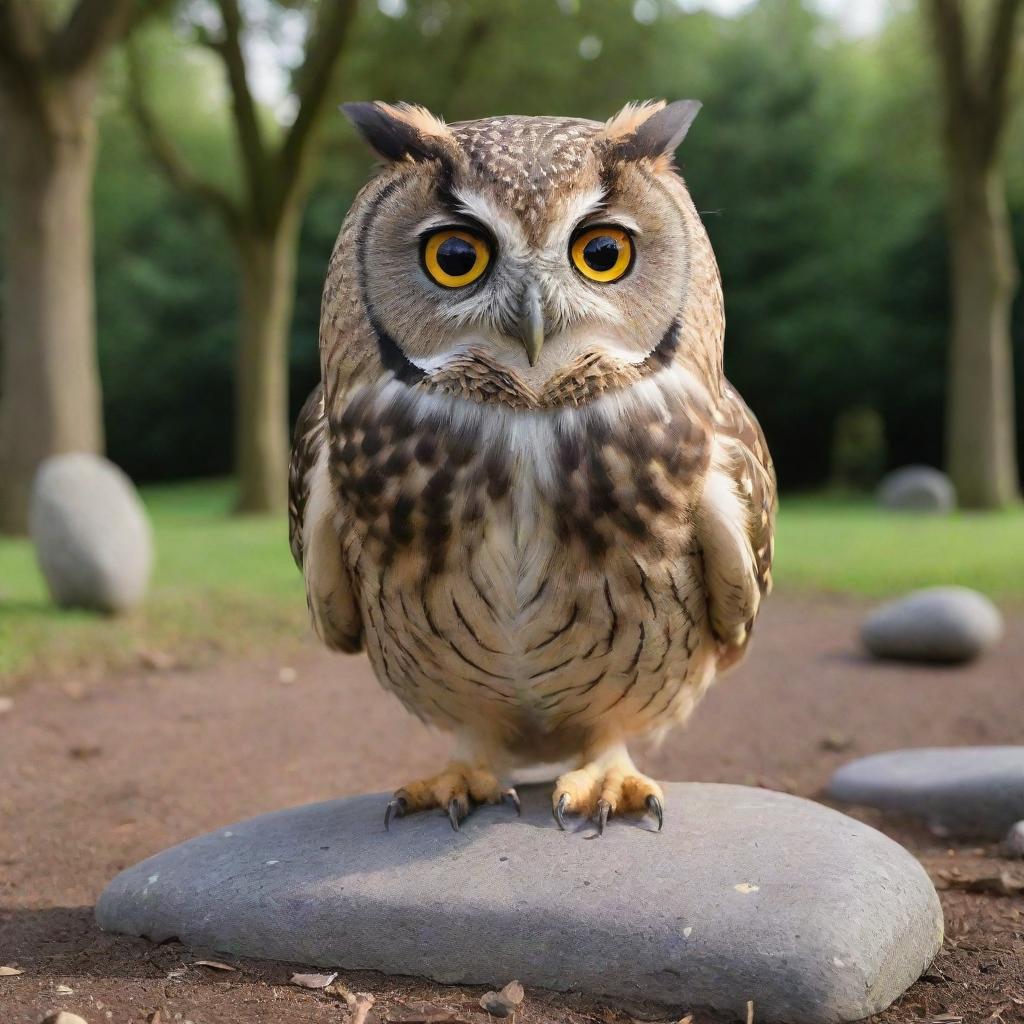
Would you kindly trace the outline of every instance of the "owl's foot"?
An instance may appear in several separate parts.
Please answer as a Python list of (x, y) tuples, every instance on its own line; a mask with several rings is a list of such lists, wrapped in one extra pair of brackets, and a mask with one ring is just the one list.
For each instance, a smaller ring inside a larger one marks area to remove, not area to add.
[(609, 817), (616, 814), (649, 813), (656, 817), (659, 832), (664, 820), (664, 795), (659, 783), (638, 772), (627, 755), (607, 760), (591, 761), (581, 768), (562, 775), (557, 780), (552, 798), (553, 811), (561, 829), (566, 829), (565, 813), (584, 815), (597, 821), (599, 833), (603, 835)]
[(392, 817), (402, 817), (410, 813), (436, 808), (446, 810), (453, 829), (457, 830), (475, 805), (486, 803), (497, 804), (509, 800), (521, 814), (519, 798), (514, 788), (503, 789), (497, 777), (486, 767), (453, 760), (439, 774), (407, 784), (396, 791), (385, 812), (385, 830), (389, 829)]

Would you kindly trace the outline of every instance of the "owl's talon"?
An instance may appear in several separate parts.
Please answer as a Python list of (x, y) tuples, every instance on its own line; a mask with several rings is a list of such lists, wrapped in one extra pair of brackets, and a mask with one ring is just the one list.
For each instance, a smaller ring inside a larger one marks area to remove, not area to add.
[(564, 816), (564, 813), (569, 803), (570, 799), (569, 794), (562, 794), (557, 805), (554, 810), (555, 817), (562, 831), (566, 831), (567, 827)]
[(651, 813), (656, 817), (658, 824), (658, 831), (662, 831), (664, 819), (664, 810), (661, 801), (653, 794), (647, 797), (646, 806)]
[(448, 817), (454, 831), (460, 831), (460, 823), (468, 814), (468, 808), (463, 807), (458, 798), (453, 798), (449, 801), (448, 808)]
[(611, 810), (611, 805), (606, 799), (600, 799), (598, 802), (599, 817), (598, 822), (598, 833), (603, 836)]
[(502, 802), (507, 800), (513, 804), (516, 810), (518, 816), (522, 816), (521, 802), (517, 792), (513, 786), (501, 792)]
[(401, 797), (394, 797), (387, 805), (385, 812), (384, 825), (385, 831), (389, 831), (391, 818), (393, 814), (400, 819), (405, 815), (408, 805), (406, 800)]

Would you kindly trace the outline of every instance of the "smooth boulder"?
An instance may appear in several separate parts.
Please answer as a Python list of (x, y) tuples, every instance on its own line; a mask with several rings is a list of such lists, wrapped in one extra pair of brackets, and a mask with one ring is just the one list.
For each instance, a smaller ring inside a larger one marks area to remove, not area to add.
[(109, 613), (125, 612), (139, 604), (146, 593), (153, 561), (152, 534), (146, 512), (130, 479), (110, 461), (91, 454), (75, 453), (51, 457), (42, 464), (34, 481), (29, 514), (29, 527), (39, 564), (54, 602), (63, 607), (78, 607)]
[(920, 590), (881, 606), (866, 619), (861, 630), (861, 640), (870, 653), (880, 658), (928, 662), (958, 663), (974, 659), (995, 645), (1002, 637), (1004, 628), (1002, 616), (994, 604), (985, 596), (968, 588), (949, 586)]
[(562, 833), (552, 819), (549, 787), (524, 789), (521, 819), (507, 806), (478, 808), (455, 833), (439, 811), (408, 816), (383, 829), (384, 794), (339, 800), (268, 814), (181, 844), (122, 872), (101, 895), (96, 914), (101, 928), (162, 941), (172, 937), (202, 949), (328, 968), (369, 969), (451, 983), (499, 986), (514, 976), (527, 985), (587, 992), (621, 1001), (649, 1000), (684, 1010), (705, 1007), (741, 1016), (752, 999), (759, 1021), (818, 1024), (860, 1019), (887, 1006), (921, 975), (941, 945), (943, 922), (936, 892), (920, 864), (899, 845), (875, 830), (817, 803), (766, 790), (718, 784), (669, 784), (664, 832), (654, 832), (650, 822), (614, 818), (600, 840), (588, 822)]
[(853, 761), (838, 769), (830, 781), (828, 793), (833, 799), (919, 817), (940, 835), (1002, 839), (1013, 824), (1024, 818), (1024, 745), (982, 747), (922, 748), (881, 753)]
[(879, 486), (877, 494), (879, 503), (890, 510), (947, 513), (956, 508), (956, 494), (953, 484), (945, 474), (931, 466), (915, 465), (895, 470), (884, 477)]

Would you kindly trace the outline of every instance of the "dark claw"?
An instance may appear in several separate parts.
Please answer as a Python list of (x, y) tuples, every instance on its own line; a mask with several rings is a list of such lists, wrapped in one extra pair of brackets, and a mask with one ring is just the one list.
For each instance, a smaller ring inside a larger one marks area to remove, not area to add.
[(570, 798), (568, 794), (563, 793), (557, 805), (554, 810), (554, 814), (559, 825), (563, 831), (567, 830), (567, 826), (565, 821), (564, 814), (565, 810), (569, 803)]
[(602, 798), (598, 803), (599, 813), (598, 829), (599, 835), (603, 835), (611, 810), (611, 804)]
[(406, 800), (401, 797), (394, 797), (388, 804), (386, 808), (384, 821), (385, 831), (389, 831), (390, 821), (394, 813), (399, 818), (405, 815), (408, 805)]
[(502, 801), (509, 800), (514, 806), (518, 815), (521, 816), (521, 801), (514, 787), (510, 787), (502, 793)]
[(448, 817), (453, 829), (458, 832), (460, 828), (460, 821), (469, 813), (462, 806), (457, 798), (452, 798), (449, 803), (448, 808)]
[(646, 801), (646, 805), (649, 811), (657, 817), (658, 825), (659, 832), (663, 829), (664, 813), (661, 801), (655, 795), (650, 795)]

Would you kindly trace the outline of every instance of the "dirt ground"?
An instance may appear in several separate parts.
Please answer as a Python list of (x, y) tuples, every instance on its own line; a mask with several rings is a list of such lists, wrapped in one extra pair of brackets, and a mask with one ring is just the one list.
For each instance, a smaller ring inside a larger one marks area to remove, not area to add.
[[(24, 974), (0, 978), (0, 1024), (36, 1024), (54, 1008), (77, 1012), (91, 1024), (146, 1021), (157, 1010), (161, 1024), (291, 1024), (348, 1021), (352, 1013), (340, 997), (288, 986), (291, 966), (230, 958), (231, 973), (193, 965), (204, 952), (105, 935), (93, 925), (91, 905), (116, 871), (173, 843), (247, 816), (290, 805), (367, 791), (386, 790), (435, 767), (447, 750), (445, 737), (429, 733), (376, 687), (366, 661), (329, 655), (310, 644), (296, 658), (227, 664), (208, 670), (152, 669), (104, 680), (73, 678), (40, 681), (14, 694), (14, 707), (0, 717), (0, 965), (17, 965)], [(973, 667), (942, 669), (873, 664), (858, 656), (854, 636), (865, 605), (847, 599), (776, 596), (768, 603), (750, 659), (713, 691), (688, 729), (639, 759), (646, 770), (663, 779), (745, 782), (816, 797), (834, 768), (850, 758), (903, 745), (1020, 743), (1024, 710), (1024, 615), (1011, 616), (1008, 638), (998, 651)], [(948, 939), (931, 969), (894, 1007), (874, 1019), (880, 1024), (926, 1021), (1005, 1024), (1024, 1021), (1024, 899), (957, 889), (942, 892)], [(337, 982), (378, 999), (369, 1020), (487, 1021), (478, 1004), (481, 991), (349, 971)], [(999, 859), (996, 848), (948, 843), (909, 823), (892, 822), (867, 812), (857, 814), (911, 848), (940, 885), (951, 876), (963, 885), (1009, 872), (1009, 883), (1024, 879), (1024, 863)], [(691, 1007), (674, 1014), (642, 1007), (612, 1008), (584, 998), (529, 989), (517, 1023), (680, 1019)]]

